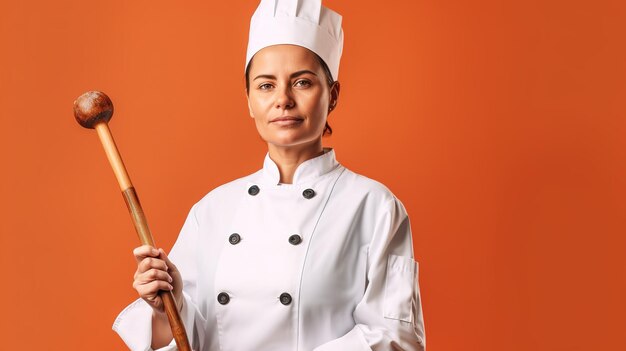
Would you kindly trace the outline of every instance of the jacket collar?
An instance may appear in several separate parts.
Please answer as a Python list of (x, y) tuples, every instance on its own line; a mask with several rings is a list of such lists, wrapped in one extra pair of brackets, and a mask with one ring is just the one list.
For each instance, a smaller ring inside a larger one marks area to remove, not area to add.
[[(319, 177), (335, 169), (339, 164), (336, 159), (334, 149), (332, 148), (324, 148), (324, 154), (321, 155), (303, 162), (298, 166), (294, 174), (293, 181), (293, 185), (295, 185), (309, 181)], [(265, 157), (262, 174), (274, 184), (280, 184), (280, 173), (277, 165), (270, 157), (268, 152)]]

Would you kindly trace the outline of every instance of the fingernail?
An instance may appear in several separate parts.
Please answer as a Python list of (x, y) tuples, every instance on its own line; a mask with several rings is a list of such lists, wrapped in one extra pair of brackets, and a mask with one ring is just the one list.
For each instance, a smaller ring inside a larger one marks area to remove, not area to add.
[(173, 286), (171, 285), (169, 285), (169, 289), (172, 290), (173, 290)]
[(168, 277), (168, 281), (171, 283), (173, 280), (171, 277)]

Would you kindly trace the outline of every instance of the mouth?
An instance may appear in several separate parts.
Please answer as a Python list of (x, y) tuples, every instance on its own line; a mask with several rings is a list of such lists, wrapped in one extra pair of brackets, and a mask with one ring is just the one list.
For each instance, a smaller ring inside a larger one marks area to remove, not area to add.
[(279, 125), (284, 126), (297, 124), (302, 122), (304, 119), (300, 117), (294, 116), (283, 116), (281, 117), (275, 118), (270, 120), (270, 123)]

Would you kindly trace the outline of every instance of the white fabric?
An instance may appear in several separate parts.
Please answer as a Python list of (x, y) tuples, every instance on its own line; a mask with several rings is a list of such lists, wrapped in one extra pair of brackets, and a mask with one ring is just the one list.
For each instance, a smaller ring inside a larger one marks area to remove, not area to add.
[[(193, 348), (198, 351), (276, 351), (425, 350), (424, 328), (417, 275), (418, 266), (413, 257), (410, 223), (402, 203), (383, 185), (346, 169), (336, 161), (334, 149), (325, 149), (325, 154), (302, 163), (296, 171), (293, 184), (279, 184), (278, 166), (267, 155), (262, 170), (216, 188), (193, 206), (170, 255), (184, 278), (184, 303), (182, 316)], [(112, 327), (132, 350), (150, 350), (151, 332), (151, 308), (140, 298), (122, 311)], [(229, 293), (230, 303), (223, 305), (217, 303), (217, 295), (222, 292)], [(292, 302), (284, 306), (278, 298), (283, 293), (291, 294)], [(300, 235), (303, 241), (296, 246), (287, 240), (294, 234)], [(234, 245), (229, 242), (229, 235), (239, 233), (242, 241)], [(304, 189), (313, 189), (316, 195), (309, 200), (303, 196)], [(248, 188), (256, 184), (260, 190), (256, 196), (249, 195)], [(174, 350), (175, 341), (160, 350)]]
[(319, 55), (328, 66), (334, 80), (338, 80), (339, 65), (343, 47), (343, 31), (341, 26), (342, 16), (322, 5), (320, 0), (262, 0), (251, 19), (247, 51), (245, 69), (256, 52), (268, 46), (280, 44), (291, 44), (305, 47)]

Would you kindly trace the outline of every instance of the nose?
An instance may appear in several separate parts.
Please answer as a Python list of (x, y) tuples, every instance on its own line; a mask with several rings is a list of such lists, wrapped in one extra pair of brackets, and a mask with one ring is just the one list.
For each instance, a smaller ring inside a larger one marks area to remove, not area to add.
[(275, 107), (278, 109), (288, 109), (292, 108), (295, 104), (292, 94), (292, 92), (288, 84), (280, 88), (276, 88), (276, 94)]

